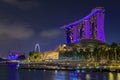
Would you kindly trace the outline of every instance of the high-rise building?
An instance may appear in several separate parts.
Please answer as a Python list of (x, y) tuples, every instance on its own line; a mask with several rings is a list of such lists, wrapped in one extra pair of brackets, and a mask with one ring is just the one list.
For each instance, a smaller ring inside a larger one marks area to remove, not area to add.
[(90, 14), (89, 14), (85, 17), (70, 24), (62, 26), (61, 29), (64, 29), (66, 32), (66, 39), (68, 44), (71, 43), (73, 43), (81, 41), (83, 39), (93, 39), (98, 40), (104, 42), (105, 42), (104, 29), (104, 13), (105, 9), (102, 7), (97, 7), (93, 9)]

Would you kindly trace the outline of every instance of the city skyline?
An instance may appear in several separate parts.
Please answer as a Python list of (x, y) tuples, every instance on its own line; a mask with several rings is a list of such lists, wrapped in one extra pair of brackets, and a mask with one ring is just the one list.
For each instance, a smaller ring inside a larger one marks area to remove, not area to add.
[(56, 1), (52, 0), (53, 1), (47, 1), (40, 0), (42, 1), (36, 0), (27, 0), (23, 1), (15, 0), (1, 0), (0, 3), (0, 10), (1, 8), (0, 15), (0, 56), (7, 56), (10, 49), (11, 50), (12, 50), (24, 52), (28, 55), (29, 51), (34, 50), (34, 47), (36, 43), (39, 43), (40, 45), (41, 51), (52, 50), (56, 48), (61, 44), (65, 43), (66, 39), (64, 34), (66, 33), (59, 28), (65, 24), (68, 24), (86, 16), (93, 8), (101, 6), (105, 8), (105, 22), (104, 26), (105, 30), (104, 29), (105, 33), (106, 42), (108, 43), (117, 42), (119, 39), (120, 41), (119, 35), (120, 27), (119, 21), (120, 17), (119, 16), (120, 11), (119, 8), (120, 7), (118, 2), (116, 1), (108, 0), (110, 1), (100, 0), (93, 0), (86, 2), (87, 1), (83, 1), (75, 0), (77, 1), (69, 0), (60, 0)]

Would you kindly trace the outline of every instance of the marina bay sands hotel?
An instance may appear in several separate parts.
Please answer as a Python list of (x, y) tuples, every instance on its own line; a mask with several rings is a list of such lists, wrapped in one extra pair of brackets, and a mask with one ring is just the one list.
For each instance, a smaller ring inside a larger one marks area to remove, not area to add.
[(92, 39), (97, 40), (103, 42), (105, 42), (104, 29), (104, 13), (105, 9), (102, 7), (96, 7), (96, 8), (92, 10), (90, 14), (89, 14), (85, 17), (70, 24), (65, 25), (60, 28), (63, 29), (66, 31), (66, 40), (68, 44), (70, 43), (74, 43), (79, 42), (84, 39)]

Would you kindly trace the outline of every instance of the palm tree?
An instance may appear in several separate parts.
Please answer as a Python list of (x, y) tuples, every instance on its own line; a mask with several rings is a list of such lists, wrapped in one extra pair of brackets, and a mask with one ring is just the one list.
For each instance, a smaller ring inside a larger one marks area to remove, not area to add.
[(97, 49), (97, 61), (98, 61), (102, 62), (104, 53), (104, 49), (101, 47)]
[(93, 55), (95, 61), (97, 61), (98, 49), (96, 48), (94, 48)]
[(79, 58), (83, 59), (84, 57), (84, 50), (82, 49), (81, 48), (79, 52), (78, 55), (79, 53)]
[(86, 60), (88, 60), (92, 59), (92, 51), (91, 53), (89, 48), (85, 50), (87, 51), (85, 53)]
[(114, 59), (116, 64), (117, 58), (117, 54), (116, 51), (117, 53), (116, 49), (118, 45), (116, 45), (118, 44), (113, 42), (111, 45), (112, 51), (114, 55)]
[(120, 47), (119, 45), (116, 49), (117, 56), (118, 62), (120, 59)]

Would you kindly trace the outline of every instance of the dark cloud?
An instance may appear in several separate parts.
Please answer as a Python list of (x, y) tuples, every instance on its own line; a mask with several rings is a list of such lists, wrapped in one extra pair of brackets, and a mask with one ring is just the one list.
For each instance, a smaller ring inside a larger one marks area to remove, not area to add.
[(21, 9), (26, 9), (24, 10), (28, 9), (31, 9), (35, 7), (38, 7), (40, 3), (39, 2), (38, 0), (0, 0), (3, 2), (17, 7)]
[(28, 26), (30, 25), (23, 24), (25, 25), (13, 23), (12, 24), (8, 23), (10, 24), (6, 23), (0, 23), (0, 38), (1, 40), (8, 39), (21, 39), (21, 40), (23, 39), (27, 39), (33, 36), (34, 35), (34, 31)]
[(48, 30), (42, 31), (38, 34), (40, 34), (40, 37), (47, 38), (53, 38), (59, 36), (62, 32), (58, 29), (52, 29)]

